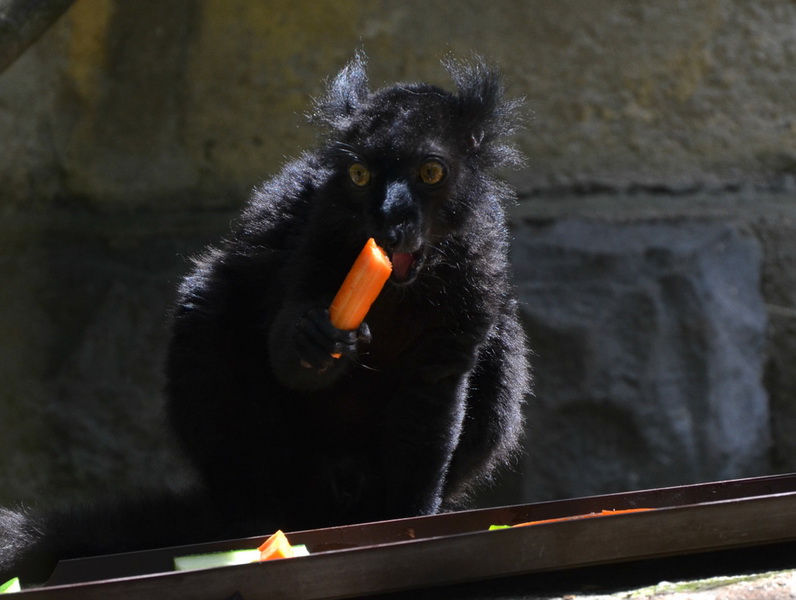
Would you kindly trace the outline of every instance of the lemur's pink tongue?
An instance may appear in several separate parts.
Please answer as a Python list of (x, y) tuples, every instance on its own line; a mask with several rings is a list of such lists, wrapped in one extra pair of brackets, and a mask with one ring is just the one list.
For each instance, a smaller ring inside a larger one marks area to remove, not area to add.
[(410, 253), (393, 253), (391, 259), (393, 270), (393, 275), (397, 280), (402, 281), (406, 280), (408, 277), (414, 261), (414, 256)]

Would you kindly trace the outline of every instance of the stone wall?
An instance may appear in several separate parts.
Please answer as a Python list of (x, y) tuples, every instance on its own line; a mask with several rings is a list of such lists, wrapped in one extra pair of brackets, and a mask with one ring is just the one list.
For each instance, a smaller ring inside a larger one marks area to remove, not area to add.
[[(769, 417), (767, 399), (761, 384), (766, 321), (760, 291), (760, 245), (725, 223), (602, 223), (568, 220), (549, 223), (524, 222), (518, 227), (514, 255), (524, 316), (537, 355), (536, 366), (540, 375), (536, 401), (529, 408), (532, 437), (524, 484), (531, 493), (542, 488), (550, 498), (575, 489), (588, 493), (612, 491), (623, 485), (638, 488), (762, 472), (768, 467)], [(557, 448), (551, 459), (549, 448)]]
[(796, 378), (791, 367), (796, 353), (796, 196), (796, 5), (778, 0), (685, 0), (652, 2), (506, 0), (442, 3), (330, 0), (254, 1), (246, 0), (77, 0), (70, 10), (0, 77), (0, 502), (56, 502), (149, 484), (179, 485), (188, 476), (160, 428), (158, 410), (168, 309), (188, 255), (222, 234), (250, 188), (314, 140), (302, 117), (327, 79), (360, 47), (370, 55), (372, 84), (409, 79), (449, 85), (439, 58), (479, 52), (502, 65), (510, 94), (527, 97), (530, 125), (519, 137), (529, 168), (508, 174), (523, 200), (513, 213), (515, 267), (528, 330), (536, 355), (537, 396), (529, 404), (528, 448), (517, 473), (482, 502), (510, 502), (796, 469)]

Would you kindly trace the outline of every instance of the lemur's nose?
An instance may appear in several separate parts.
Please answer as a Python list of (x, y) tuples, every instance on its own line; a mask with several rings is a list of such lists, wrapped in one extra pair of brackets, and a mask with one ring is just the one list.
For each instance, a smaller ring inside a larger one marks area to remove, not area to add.
[(391, 252), (415, 252), (420, 244), (421, 218), (420, 209), (406, 181), (402, 180), (397, 180), (388, 184), (385, 190), (383, 201), (378, 211), (379, 235), (379, 241), (385, 249)]

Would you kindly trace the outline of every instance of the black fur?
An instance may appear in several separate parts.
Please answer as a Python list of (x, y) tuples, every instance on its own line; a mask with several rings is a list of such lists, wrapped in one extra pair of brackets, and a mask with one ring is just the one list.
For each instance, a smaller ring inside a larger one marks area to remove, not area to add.
[[(455, 94), (427, 84), (399, 84), (371, 93), (362, 56), (358, 55), (330, 84), (327, 94), (316, 102), (312, 118), (325, 134), (319, 149), (304, 155), (257, 189), (227, 239), (201, 256), (181, 286), (168, 357), (167, 414), (177, 437), (202, 478), (202, 489), (189, 497), (129, 504), (106, 515), (32, 517), (11, 511), (0, 517), (0, 573), (57, 557), (218, 538), (433, 513), (456, 504), (511, 457), (523, 428), (520, 404), (530, 385), (523, 334), (509, 280), (504, 202), (514, 199), (511, 190), (493, 176), (494, 169), (520, 164), (520, 154), (504, 140), (517, 126), (519, 103), (505, 100), (499, 74), (483, 64), (446, 63), (458, 89)], [(330, 325), (327, 307), (367, 237), (374, 237), (393, 257), (395, 272), (358, 331), (340, 331)], [(92, 517), (101, 519), (81, 545), (73, 539)], [(102, 541), (119, 540), (119, 528), (131, 537), (119, 548)]]

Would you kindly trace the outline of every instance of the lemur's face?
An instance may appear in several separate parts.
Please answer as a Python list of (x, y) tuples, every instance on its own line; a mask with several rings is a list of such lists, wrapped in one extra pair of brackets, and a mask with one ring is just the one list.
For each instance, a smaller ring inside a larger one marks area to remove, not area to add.
[(492, 220), (502, 210), (495, 201), (498, 183), (491, 179), (490, 172), (496, 168), (519, 164), (522, 156), (504, 138), (516, 128), (520, 102), (502, 100), (503, 90), (498, 73), (481, 62), (468, 66), (451, 61), (446, 65), (456, 84), (456, 93), (429, 84), (397, 84), (371, 93), (362, 56), (357, 56), (335, 78), (324, 97), (316, 102), (313, 120), (327, 128), (327, 154), (334, 178), (334, 206), (345, 208), (358, 237), (373, 237), (390, 253), (394, 268), (392, 281), (405, 284), (413, 281), (432, 255), (443, 256), (448, 236), (461, 232), (472, 235), (479, 230), (478, 220)]
[(411, 283), (423, 267), (430, 245), (454, 231), (457, 225), (456, 218), (468, 207), (460, 205), (458, 190), (461, 173), (460, 164), (465, 153), (466, 137), (449, 135), (453, 128), (450, 95), (437, 88), (427, 86), (413, 89), (393, 88), (374, 94), (367, 106), (355, 115), (344, 139), (335, 145), (339, 157), (336, 162), (338, 174), (345, 180), (345, 189), (351, 206), (359, 206), (369, 235), (388, 251), (393, 264), (393, 281), (397, 283)]

